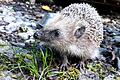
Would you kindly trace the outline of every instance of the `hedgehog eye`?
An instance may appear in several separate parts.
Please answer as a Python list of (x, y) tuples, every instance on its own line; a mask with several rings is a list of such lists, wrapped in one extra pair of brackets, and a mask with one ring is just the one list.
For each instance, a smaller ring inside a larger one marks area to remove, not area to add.
[(58, 29), (55, 30), (51, 31), (50, 30), (50, 34), (55, 37), (59, 37), (60, 33)]
[(84, 34), (85, 30), (85, 26), (83, 26), (79, 28), (75, 31), (74, 37), (75, 36), (77, 37), (75, 38), (79, 38)]

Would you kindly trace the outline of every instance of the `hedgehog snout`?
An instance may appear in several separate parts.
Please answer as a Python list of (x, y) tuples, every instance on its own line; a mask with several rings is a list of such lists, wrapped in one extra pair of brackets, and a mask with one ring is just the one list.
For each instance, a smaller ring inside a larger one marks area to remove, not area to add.
[(35, 39), (39, 39), (41, 41), (46, 41), (44, 42), (52, 40), (53, 37), (51, 35), (51, 31), (47, 30), (40, 29), (40, 30), (35, 32), (33, 36)]
[(36, 31), (33, 36), (35, 39), (39, 39), (45, 34), (41, 31)]

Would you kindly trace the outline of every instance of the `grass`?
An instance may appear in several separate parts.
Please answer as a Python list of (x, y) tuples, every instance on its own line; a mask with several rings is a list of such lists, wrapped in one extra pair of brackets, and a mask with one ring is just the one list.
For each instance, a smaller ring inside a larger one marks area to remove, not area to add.
[[(35, 50), (35, 46), (33, 46), (31, 50), (28, 51), (31, 53), (27, 54), (21, 53), (16, 53), (15, 52), (14, 57), (13, 59), (9, 59), (8, 56), (7, 56), (4, 54), (0, 53), (0, 63), (1, 61), (0, 67), (0, 71), (7, 70), (11, 72), (12, 72), (16, 73), (21, 72), (24, 78), (26, 78), (25, 75), (29, 75), (27, 76), (32, 77), (32, 79), (38, 79), (40, 80), (44, 78), (46, 76), (43, 74), (47, 72), (45, 71), (49, 71), (53, 58), (52, 59), (53, 55), (52, 57), (52, 52), (49, 51), (51, 50), (47, 49), (46, 50), (45, 54), (42, 50), (43, 49), (37, 50)], [(47, 54), (50, 52), (51, 53), (51, 54)]]
[[(67, 70), (68, 71), (62, 71), (58, 69), (59, 67), (53, 65), (57, 65), (55, 63), (55, 59), (54, 59), (52, 50), (48, 48), (47, 47), (45, 51), (41, 50), (43, 49), (36, 50), (36, 46), (34, 44), (33, 47), (28, 49), (29, 53), (24, 53), (18, 52), (17, 54), (15, 50), (14, 57), (11, 59), (5, 54), (0, 53), (0, 77), (1, 79), (2, 71), (7, 71), (11, 72), (18, 77), (13, 77), (16, 78), (18, 80), (52, 80), (50, 79), (55, 80), (77, 80), (79, 76), (84, 75), (79, 71), (81, 70), (76, 69), (75, 66), (71, 65)], [(85, 65), (87, 71), (91, 71), (96, 74), (98, 75), (98, 77), (102, 80), (109, 74), (118, 74), (118, 73), (115, 68), (114, 68), (110, 65), (100, 61), (95, 61), (91, 62), (89, 62)], [(116, 80), (118, 80), (120, 79), (119, 75), (114, 77), (116, 77)], [(20, 73), (20, 76), (17, 76), (18, 73)]]
[(34, 47), (30, 50), (30, 54), (26, 54), (20, 53), (16, 54), (15, 57), (17, 59), (17, 63), (19, 63), (19, 67), (22, 69), (20, 70), (24, 69), (30, 73), (29, 75), (36, 79), (39, 79), (40, 80), (44, 78), (45, 77), (44, 73), (47, 71), (49, 71), (52, 61), (52, 54), (48, 54), (48, 51), (51, 51), (48, 49), (47, 48), (45, 54), (42, 50), (41, 48), (39, 51), (35, 50), (35, 47)]
[(31, 49), (26, 49), (30, 52), (28, 54), (26, 53), (17, 52), (17, 51), (19, 48), (15, 50), (14, 51), (14, 57), (12, 59), (8, 59), (10, 58), (5, 54), (0, 53), (0, 63), (1, 61), (0, 68), (0, 72), (3, 71), (8, 71), (13, 73), (16, 74), (20, 73), (22, 75), (17, 77), (17, 80), (46, 80), (54, 77), (59, 80), (63, 80), (68, 78), (72, 80), (76, 80), (76, 79), (78, 76), (80, 72), (76, 69), (71, 67), (72, 68), (70, 68), (66, 71), (59, 71), (59, 69), (52, 66), (56, 65), (55, 64), (53, 56), (53, 53), (51, 49), (50, 48), (46, 48), (46, 49), (44, 52), (42, 49), (36, 50), (36, 46), (34, 44)]

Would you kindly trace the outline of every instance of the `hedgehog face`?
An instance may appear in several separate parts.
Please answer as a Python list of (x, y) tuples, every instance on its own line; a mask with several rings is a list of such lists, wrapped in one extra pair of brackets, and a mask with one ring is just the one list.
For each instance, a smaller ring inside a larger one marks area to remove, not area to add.
[(45, 27), (46, 28), (39, 30), (41, 31), (37, 31), (34, 35), (35, 37), (41, 41), (45, 42), (45, 44), (59, 49), (60, 51), (60, 49), (64, 49), (70, 51), (68, 50), (69, 46), (74, 45), (76, 45), (79, 40), (80, 42), (80, 38), (84, 35), (86, 29), (86, 25), (87, 25), (86, 21), (82, 20), (81, 20), (77, 22), (76, 21), (76, 20), (69, 19), (68, 17), (63, 17), (62, 19), (62, 16), (58, 17), (57, 15), (57, 19), (54, 19), (53, 22), (52, 22)]
[(39, 39), (41, 40), (39, 41), (50, 42), (56, 40), (59, 38), (60, 34), (58, 29), (50, 30), (46, 30), (42, 29), (40, 30), (35, 32), (34, 34), (34, 38)]

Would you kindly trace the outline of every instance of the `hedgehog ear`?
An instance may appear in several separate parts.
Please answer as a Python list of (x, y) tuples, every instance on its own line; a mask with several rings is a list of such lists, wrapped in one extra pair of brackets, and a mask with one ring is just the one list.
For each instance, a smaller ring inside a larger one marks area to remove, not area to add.
[(79, 38), (84, 34), (85, 30), (85, 26), (81, 26), (83, 27), (78, 28), (75, 32), (74, 36), (77, 38)]

